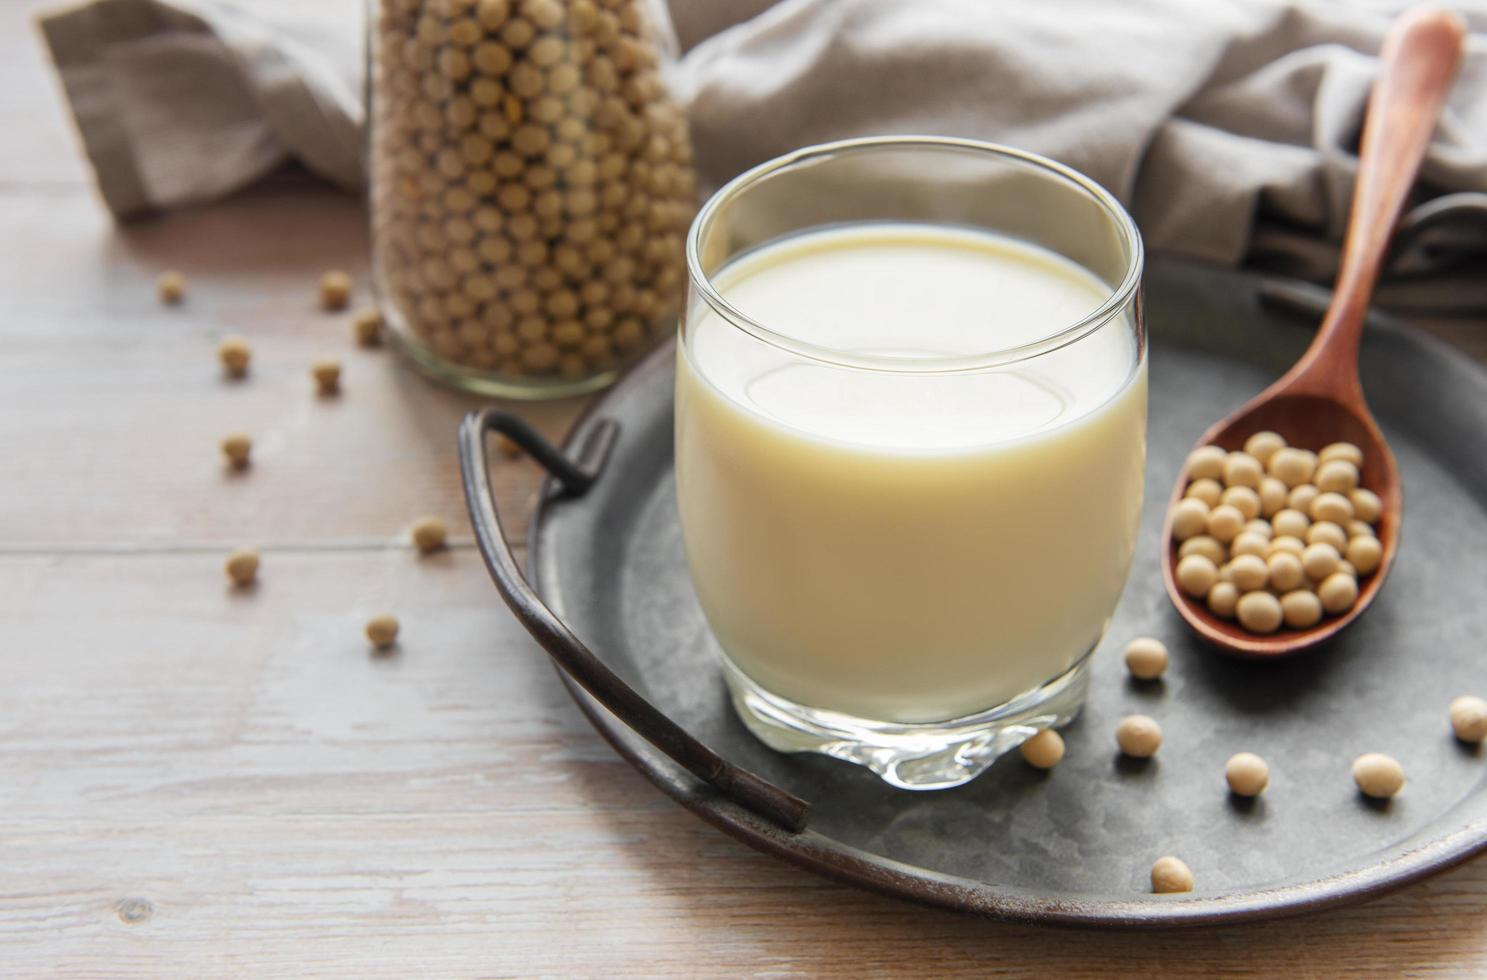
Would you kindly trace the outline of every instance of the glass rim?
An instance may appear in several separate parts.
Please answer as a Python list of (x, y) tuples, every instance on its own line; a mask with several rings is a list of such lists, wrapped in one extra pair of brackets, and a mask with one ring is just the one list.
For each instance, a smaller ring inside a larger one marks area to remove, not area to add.
[[(839, 367), (910, 374), (963, 372), (1002, 366), (1056, 351), (1100, 329), (1129, 304), (1140, 285), (1144, 261), (1144, 242), (1129, 213), (1107, 189), (1081, 172), (1039, 154), (992, 142), (964, 138), (915, 135), (896, 135), (854, 138), (806, 146), (766, 161), (732, 178), (710, 196), (695, 217), (686, 237), (686, 263), (692, 286), (719, 317), (761, 341), (798, 356)], [(699, 241), (721, 206), (752, 185), (784, 169), (813, 158), (897, 148), (963, 150), (1010, 160), (1067, 181), (1102, 207), (1131, 251), (1123, 278), (1099, 307), (1080, 319), (1032, 341), (980, 353), (908, 360), (884, 355), (865, 355), (807, 342), (767, 327), (727, 301), (702, 269)]]

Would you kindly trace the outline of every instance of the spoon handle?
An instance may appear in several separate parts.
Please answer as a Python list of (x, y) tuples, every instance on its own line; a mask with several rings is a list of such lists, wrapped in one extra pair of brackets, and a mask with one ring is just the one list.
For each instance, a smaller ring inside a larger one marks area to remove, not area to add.
[(1400, 15), (1387, 34), (1380, 53), (1382, 68), (1370, 97), (1364, 121), (1358, 171), (1337, 283), (1324, 321), (1310, 347), (1290, 373), (1288, 388), (1295, 394), (1303, 390), (1364, 406), (1357, 361), (1364, 317), (1387, 250), (1388, 243), (1425, 154), (1460, 61), (1466, 29), (1460, 16), (1445, 10), (1417, 8)]

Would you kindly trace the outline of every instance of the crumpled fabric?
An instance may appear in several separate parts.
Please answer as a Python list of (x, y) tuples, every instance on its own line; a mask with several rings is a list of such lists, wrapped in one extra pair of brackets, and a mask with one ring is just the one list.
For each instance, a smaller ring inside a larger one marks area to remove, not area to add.
[[(1334, 273), (1353, 183), (1360, 123), (1391, 11), (1385, 7), (1263, 0), (1065, 0), (1019, 3), (954, 0), (674, 0), (685, 41), (723, 27), (687, 52), (671, 76), (688, 108), (702, 184), (715, 187), (745, 168), (802, 145), (852, 136), (895, 133), (953, 134), (1010, 144), (1057, 158), (1102, 182), (1131, 209), (1150, 249), (1228, 265), (1251, 264), (1324, 281)], [(96, 0), (44, 18), (42, 25), (105, 201), (120, 217), (211, 200), (245, 186), (291, 158), (341, 187), (362, 182), (362, 4), (354, 0)], [(1405, 222), (1420, 229), (1393, 268), (1413, 272), (1457, 271), (1456, 286), (1437, 300), (1442, 309), (1487, 306), (1487, 5), (1465, 10), (1473, 31), (1463, 67), (1421, 174), (1416, 196), (1437, 206)]]
[[(1389, 15), (1353, 6), (1237, 0), (1145, 0), (1117, 3), (1093, 0), (1006, 4), (971, 0), (788, 0), (690, 51), (682, 69), (703, 182), (714, 183), (797, 146), (852, 136), (901, 132), (964, 136), (1011, 144), (1057, 158), (1103, 183), (1131, 209), (1150, 249), (1230, 265), (1249, 261), (1321, 279), (1334, 271), (1356, 171), (1357, 138)], [(1421, 173), (1420, 199), (1456, 192), (1487, 192), (1487, 21), (1478, 11), (1465, 62)], [(1487, 271), (1487, 223), (1468, 209), (1463, 220), (1418, 243), (1415, 266), (1474, 258)]]

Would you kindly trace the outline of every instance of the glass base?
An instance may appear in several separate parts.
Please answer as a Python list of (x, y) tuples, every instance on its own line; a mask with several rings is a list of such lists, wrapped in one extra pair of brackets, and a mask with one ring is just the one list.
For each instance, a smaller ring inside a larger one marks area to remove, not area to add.
[(575, 379), (548, 377), (514, 377), (449, 361), (435, 353), (403, 327), (394, 324), (383, 306), (384, 319), (390, 327), (385, 333), (400, 352), (406, 356), (424, 375), (445, 386), (484, 396), (527, 401), (558, 399), (597, 391), (613, 383), (626, 365), (636, 358), (631, 358), (613, 368), (591, 375)]
[(1056, 678), (1001, 705), (973, 715), (947, 721), (917, 724), (884, 723), (802, 705), (763, 690), (724, 655), (722, 662), (734, 709), (752, 734), (774, 750), (791, 753), (814, 752), (865, 766), (891, 785), (908, 790), (936, 790), (962, 785), (977, 777), (999, 758), (1042, 729), (1061, 726), (1072, 720), (1083, 706), (1089, 683), (1090, 656), (1088, 652), (1073, 666)]

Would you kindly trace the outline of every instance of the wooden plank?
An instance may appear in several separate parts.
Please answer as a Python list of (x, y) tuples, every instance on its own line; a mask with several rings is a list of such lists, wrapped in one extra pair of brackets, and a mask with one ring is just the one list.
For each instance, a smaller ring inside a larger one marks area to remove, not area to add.
[[(722, 836), (657, 793), (586, 726), (539, 653), (501, 608), (471, 551), (422, 560), (396, 549), (267, 553), (260, 587), (249, 594), (227, 590), (214, 554), (0, 557), (0, 634), (6, 637), (7, 682), (0, 693), (0, 972), (17, 976), (591, 975), (639, 976), (1007, 974), (1093, 976), (1187, 975), (1390, 976), (1417, 969), (1464, 977), (1487, 969), (1487, 864), (1479, 863), (1369, 906), (1293, 922), (1171, 936), (1111, 935), (1008, 927), (867, 895), (798, 871)], [(359, 633), (366, 615), (389, 608), (403, 618), (403, 641), (395, 655), (371, 655)]]
[[(0, 239), (0, 350), (0, 440), (12, 450), (7, 467), (7, 506), (0, 514), (0, 548), (84, 550), (97, 547), (186, 548), (231, 542), (387, 540), (424, 513), (442, 514), (461, 530), (466, 526), (453, 436), (462, 414), (485, 401), (430, 385), (389, 349), (358, 349), (351, 340), (348, 314), (327, 314), (316, 309), (316, 279), (325, 268), (346, 268), (358, 278), (357, 306), (368, 304), (365, 228), (358, 202), (304, 179), (279, 182), (216, 207), (180, 213), (119, 231), (87, 195), (0, 195), (0, 225), (21, 231)], [(231, 332), (247, 337), (255, 349), (252, 374), (242, 383), (222, 378), (215, 345)], [(541, 473), (527, 460), (501, 463), (495, 479), (502, 499), (520, 505), (535, 491)], [(571, 401), (511, 405), (551, 438), (561, 436), (582, 403)], [(217, 443), (230, 431), (245, 431), (255, 438), (254, 465), (246, 474), (224, 470)], [(308, 371), (315, 358), (336, 357), (344, 364), (344, 393), (336, 399), (316, 398)], [(155, 275), (166, 267), (186, 272), (190, 293), (180, 308), (163, 308), (153, 296)]]

